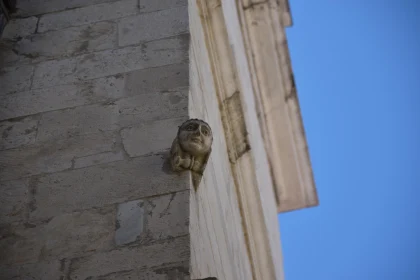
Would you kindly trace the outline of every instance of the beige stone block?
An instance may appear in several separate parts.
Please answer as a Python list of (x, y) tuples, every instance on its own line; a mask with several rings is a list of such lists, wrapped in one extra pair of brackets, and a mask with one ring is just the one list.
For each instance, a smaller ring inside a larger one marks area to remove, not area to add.
[[(118, 24), (119, 44), (121, 46), (131, 45), (177, 35), (187, 33), (189, 28), (188, 21), (188, 6), (183, 6), (181, 7), (173, 8), (150, 13), (142, 14), (121, 19)], [(155, 31), (159, 29), (159, 33)]]
[(188, 57), (189, 35), (181, 35), (176, 37), (149, 42), (139, 46), (129, 47), (113, 50), (107, 50), (79, 56), (67, 59), (43, 62), (38, 65), (35, 70), (33, 84), (33, 88), (38, 88), (49, 87), (54, 85), (65, 84), (124, 73), (136, 70), (180, 63), (188, 61)]
[(38, 32), (45, 32), (51, 30), (57, 30), (79, 25), (91, 24), (96, 22), (113, 20), (135, 14), (137, 13), (137, 0), (124, 0), (116, 2), (105, 3), (72, 9), (56, 13), (51, 13), (41, 16), (38, 26)]
[(37, 129), (39, 118), (36, 116), (30, 116), (28, 117), (3, 121), (0, 122), (0, 135), (2, 135), (0, 142), (0, 150), (15, 148), (26, 145), (34, 143), (36, 139)]
[(23, 221), (25, 219), (27, 212), (26, 206), (29, 198), (28, 196), (29, 188), (29, 179), (22, 179), (18, 180), (4, 182), (0, 182), (0, 224), (4, 224)]
[(67, 213), (79, 209), (87, 209), (93, 207), (100, 207), (106, 205), (144, 198), (144, 197), (185, 190), (189, 188), (189, 178), (187, 174), (168, 174), (162, 171), (165, 158), (159, 155), (135, 158), (128, 161), (120, 161), (57, 173), (47, 175), (39, 177), (34, 186), (36, 190), (35, 200), (44, 202), (38, 204), (36, 209), (30, 215), (30, 219), (45, 219), (59, 213)]
[[(180, 237), (174, 239), (168, 240), (162, 243), (136, 247), (128, 247), (104, 253), (99, 253), (92, 256), (73, 260), (70, 267), (70, 271), (69, 275), (71, 279), (86, 279), (90, 277), (105, 275), (120, 271), (130, 271), (141, 267), (145, 269), (149, 269), (167, 264), (172, 263), (177, 263), (189, 260), (190, 251), (189, 246), (189, 237)], [(162, 275), (165, 267), (162, 267)], [(101, 278), (104, 279), (113, 279), (111, 278)]]

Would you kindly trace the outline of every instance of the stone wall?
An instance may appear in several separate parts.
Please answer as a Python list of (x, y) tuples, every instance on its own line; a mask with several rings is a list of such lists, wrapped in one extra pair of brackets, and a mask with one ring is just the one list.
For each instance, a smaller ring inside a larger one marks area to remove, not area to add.
[(189, 279), (190, 248), (189, 243), (189, 209), (190, 183), (188, 175), (171, 175), (164, 162), (178, 125), (188, 118), (189, 66), (188, 46), (189, 42), (187, 1), (147, 0), (75, 0), (20, 0), (16, 18), (9, 23), (0, 42), (0, 208), (0, 279), (122, 279)]

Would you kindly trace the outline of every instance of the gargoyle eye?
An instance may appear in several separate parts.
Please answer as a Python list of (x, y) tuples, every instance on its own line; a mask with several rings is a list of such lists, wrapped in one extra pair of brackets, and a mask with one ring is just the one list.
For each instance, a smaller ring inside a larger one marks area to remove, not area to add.
[(202, 130), (201, 130), (203, 135), (208, 136), (209, 132), (206, 128), (202, 128)]

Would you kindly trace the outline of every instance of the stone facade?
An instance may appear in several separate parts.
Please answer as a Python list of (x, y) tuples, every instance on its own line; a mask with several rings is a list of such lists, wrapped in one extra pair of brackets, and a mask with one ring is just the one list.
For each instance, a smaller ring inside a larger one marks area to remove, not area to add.
[(188, 1), (176, 0), (73, 0), (19, 0), (17, 13), (4, 30), (0, 44), (0, 223), (0, 279), (37, 279), (42, 280), (81, 279), (189, 279), (190, 250), (189, 215), (190, 179), (188, 174), (173, 174), (164, 166), (168, 151), (179, 125), (188, 118), (189, 62)]

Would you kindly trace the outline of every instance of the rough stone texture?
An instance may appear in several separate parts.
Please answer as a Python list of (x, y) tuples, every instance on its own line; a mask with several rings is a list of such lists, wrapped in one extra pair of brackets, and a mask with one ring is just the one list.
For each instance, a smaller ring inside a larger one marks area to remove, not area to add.
[(116, 77), (112, 76), (105, 78), (101, 78), (84, 82), (79, 84), (64, 85), (26, 91), (5, 95), (0, 100), (0, 119), (2, 120), (51, 111), (93, 103), (103, 102), (116, 99), (121, 97), (123, 93), (124, 83), (123, 77)]
[(67, 212), (94, 207), (98, 207), (115, 203), (120, 203), (145, 197), (189, 189), (187, 182), (188, 178), (188, 174), (177, 175), (162, 173), (162, 167), (164, 163), (164, 159), (160, 154), (147, 157), (140, 157), (127, 161), (121, 161), (58, 173), (51, 174), (39, 177), (34, 184), (36, 201), (42, 201), (42, 204), (38, 203), (37, 207), (30, 215), (31, 219), (45, 219), (50, 217), (54, 214)]
[(114, 151), (118, 140), (116, 133), (97, 133), (73, 137), (57, 141), (43, 142), (36, 143), (32, 145), (19, 148), (0, 151), (0, 180), (11, 180), (23, 177), (45, 173), (49, 173), (61, 171), (71, 168), (73, 159), (90, 155)]
[(132, 15), (137, 13), (138, 0), (123, 0), (112, 3), (106, 3), (88, 6), (69, 10), (58, 13), (52, 13), (41, 16), (38, 25), (38, 32), (42, 33), (51, 30), (58, 30), (73, 26), (78, 26), (108, 20), (112, 20)]
[(0, 142), (0, 150), (15, 148), (25, 145), (32, 144), (36, 141), (37, 128), (39, 120), (38, 116), (30, 116), (18, 119), (13, 119), (0, 122), (0, 133), (2, 136)]
[(58, 58), (62, 56), (78, 54), (94, 51), (109, 49), (113, 48), (116, 44), (117, 29), (115, 23), (111, 22), (99, 22), (95, 24), (76, 27), (29, 36), (17, 42), (14, 46), (14, 52), (24, 57), (31, 58), (33, 62), (41, 61), (47, 59), (54, 58)]
[[(58, 111), (49, 112), (42, 115), (38, 129), (38, 139), (42, 141), (50, 139), (62, 139), (74, 135), (80, 135), (93, 133), (99, 131), (107, 131), (114, 130), (141, 122), (146, 122), (155, 119), (186, 116), (185, 111), (187, 107), (186, 97), (188, 96), (186, 90), (167, 93), (156, 93), (141, 95), (104, 104), (99, 104), (84, 106)], [(161, 138), (165, 141), (164, 136), (171, 138), (165, 131), (155, 131), (154, 139), (162, 134)], [(185, 117), (180, 121), (173, 121), (173, 123), (181, 124)], [(152, 152), (156, 152), (155, 148)]]
[(34, 17), (27, 17), (29, 18), (11, 20), (6, 26), (2, 34), (2, 39), (13, 40), (27, 36), (31, 34), (35, 33), (36, 28), (37, 26), (38, 18)]
[(187, 262), (181, 263), (183, 262), (156, 267), (151, 268), (153, 269), (142, 269), (118, 272), (98, 277), (97, 280), (132, 280), (136, 279), (147, 280), (190, 280), (188, 268), (190, 264)]
[(118, 205), (117, 222), (117, 228), (115, 234), (115, 244), (120, 245), (130, 243), (135, 241), (140, 236), (143, 231), (144, 223), (144, 200), (136, 200), (123, 203)]
[(56, 216), (44, 224), (38, 226), (29, 224), (25, 227), (20, 227), (12, 228), (11, 232), (5, 237), (0, 240), (0, 247), (3, 252), (10, 252), (7, 254), (3, 254), (0, 258), (0, 264), (22, 263), (27, 262), (34, 262), (40, 259), (44, 259), (48, 260), (79, 256), (84, 253), (90, 254), (94, 252), (112, 248), (113, 244), (113, 231), (115, 227), (115, 207), (108, 207), (97, 210), (95, 209)]
[(25, 219), (28, 199), (29, 179), (20, 179), (14, 181), (0, 182), (0, 224), (4, 224), (22, 221)]
[[(188, 32), (188, 10), (184, 7), (177, 8), (144, 14), (137, 15), (132, 17), (125, 18), (120, 21), (118, 26), (119, 42), (119, 46), (125, 46), (172, 36)], [(155, 32), (158, 25), (159, 32)]]
[(63, 275), (61, 271), (61, 265), (60, 261), (45, 261), (34, 264), (28, 264), (17, 266), (0, 266), (0, 279), (7, 280), (11, 279), (16, 280), (46, 280), (53, 279), (51, 280), (59, 279)]
[(80, 168), (87, 167), (93, 165), (101, 164), (106, 163), (122, 160), (125, 158), (125, 152), (120, 149), (116, 150), (118, 151), (109, 152), (105, 152), (91, 155), (80, 157), (75, 157), (74, 160), (74, 166), (73, 166), (75, 169)]
[(44, 237), (42, 235), (38, 235), (39, 233), (36, 228), (32, 228), (26, 229), (25, 225), (19, 225), (18, 227), (12, 226), (8, 226), (2, 225), (1, 229), (0, 250), (3, 254), (0, 254), (0, 266), (5, 267), (8, 265), (22, 265), (28, 263), (35, 263), (39, 260), (44, 242), (42, 239)]
[(33, 88), (41, 88), (47, 86), (72, 83), (85, 80), (123, 73), (136, 70), (184, 62), (188, 59), (188, 45), (189, 35), (181, 35), (173, 38), (164, 39), (143, 44), (139, 46), (128, 47), (115, 50), (108, 50), (84, 55), (62, 60), (49, 61), (39, 64), (35, 70), (33, 84)]
[(175, 174), (168, 169), (167, 152), (171, 145), (177, 126), (188, 118), (189, 56), (188, 14), (186, 1), (144, 0), (19, 0), (17, 17), (8, 25), (5, 35), (0, 42), (0, 279), (161, 279), (189, 279), (190, 250), (189, 245), (189, 173)]
[[(166, 102), (157, 100), (161, 97), (164, 101), (165, 100), (165, 96), (170, 96), (170, 92), (175, 92), (175, 96), (180, 94), (186, 96), (188, 89), (188, 64), (175, 64), (165, 66), (128, 72), (124, 75), (118, 75), (95, 79), (75, 84), (63, 85), (14, 93), (3, 96), (0, 100), (0, 120), (12, 118), (78, 106), (115, 100), (123, 97), (138, 96), (137, 99), (149, 100), (149, 98), (155, 98), (149, 104), (141, 103), (150, 107), (148, 112), (155, 115), (159, 113), (159, 108), (153, 106), (158, 106), (157, 102), (161, 104)], [(187, 98), (182, 98), (181, 103), (186, 104)], [(141, 94), (151, 94), (148, 96), (140, 97)], [(167, 93), (159, 94), (160, 91), (166, 91)], [(168, 101), (166, 106), (173, 106)], [(181, 93), (176, 93), (178, 88)]]
[(188, 237), (178, 237), (180, 238), (170, 239), (156, 244), (137, 247), (129, 247), (104, 253), (99, 253), (89, 257), (74, 259), (71, 264), (69, 276), (73, 279), (87, 279), (88, 277), (105, 276), (118, 271), (128, 271), (140, 268), (147, 269), (150, 271), (159, 270), (164, 274), (165, 265), (162, 268), (162, 264), (178, 263), (189, 260), (190, 252)]
[(186, 119), (181, 118), (179, 119), (169, 119), (147, 123), (142, 123), (132, 127), (126, 128), (121, 131), (121, 135), (124, 147), (130, 157), (136, 157), (150, 153), (154, 153), (168, 148), (171, 144), (168, 143), (168, 139), (172, 138), (176, 135), (178, 128)]
[(24, 16), (37, 15), (47, 13), (54, 12), (76, 8), (86, 6), (103, 3), (112, 2), (117, 0), (18, 0), (17, 3), (17, 10), (18, 8), (17, 14), (20, 16)]
[(189, 230), (189, 191), (183, 191), (148, 199), (145, 204), (147, 215), (146, 225), (148, 237), (154, 240), (165, 239), (171, 237), (176, 237), (188, 234)]
[(124, 90), (126, 95), (130, 96), (140, 94), (162, 91), (169, 91), (173, 89), (185, 87), (189, 86), (189, 64), (174, 64), (160, 67), (156, 67), (147, 69), (134, 71), (130, 72), (125, 75), (125, 85)]
[(188, 0), (158, 0), (160, 1), (152, 0), (141, 0), (140, 3), (140, 12), (143, 13), (162, 10), (180, 6), (187, 6), (188, 4)]
[(34, 67), (30, 65), (25, 65), (23, 66), (13, 66), (5, 68), (0, 69), (0, 83), (1, 87), (0, 92), (0, 96), (13, 92), (22, 91), (28, 90), (30, 87), (34, 69)]
[(44, 236), (48, 236), (42, 249), (41, 257), (46, 259), (55, 258), (59, 259), (78, 256), (85, 252), (103, 251), (102, 250), (113, 248), (113, 239), (115, 224), (115, 208), (111, 206), (96, 210), (96, 209), (61, 215), (55, 217), (39, 230), (44, 232)]

